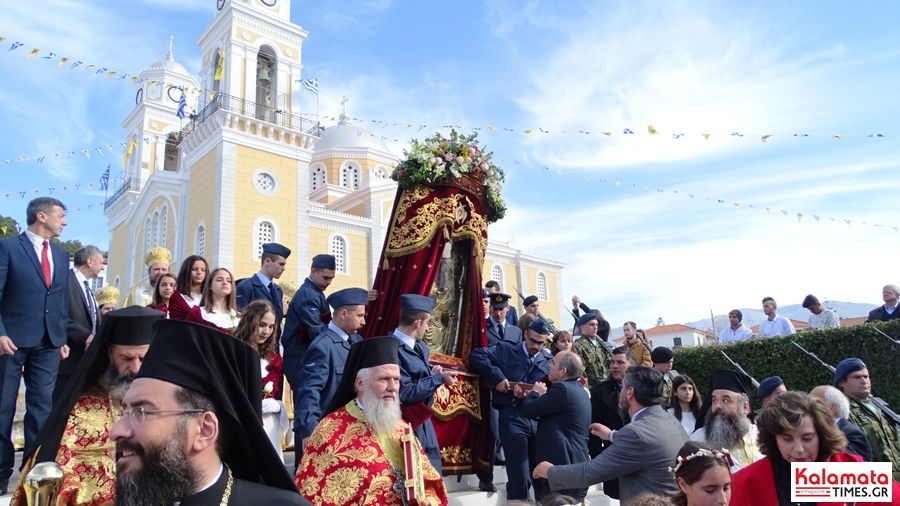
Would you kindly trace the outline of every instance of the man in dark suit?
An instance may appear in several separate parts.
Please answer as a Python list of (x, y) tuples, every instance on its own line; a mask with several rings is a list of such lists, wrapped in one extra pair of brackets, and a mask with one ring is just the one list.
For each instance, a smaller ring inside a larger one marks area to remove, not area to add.
[[(505, 316), (506, 321), (511, 325), (515, 326), (518, 322), (518, 318), (516, 308), (512, 306), (509, 306), (509, 310)], [(491, 280), (485, 283), (485, 289), (490, 293), (498, 293), (502, 291), (500, 285), (497, 281)]]
[(528, 498), (528, 489), (532, 486), (531, 471), (536, 463), (536, 422), (523, 416), (519, 409), (527, 392), (512, 382), (531, 384), (541, 381), (548, 375), (552, 355), (544, 347), (549, 335), (545, 320), (536, 320), (529, 327), (525, 341), (519, 345), (501, 341), (500, 345), (474, 349), (469, 355), (470, 366), (484, 376), (494, 387), (492, 402), (499, 412), (499, 435), (506, 459), (507, 481), (507, 500), (523, 500)]
[[(554, 356), (549, 367), (549, 380), (552, 384), (548, 387), (542, 382), (535, 383), (534, 387), (524, 400), (520, 411), (523, 416), (537, 420), (536, 455), (537, 460), (560, 465), (586, 462), (590, 459), (587, 446), (587, 438), (591, 421), (591, 405), (588, 393), (578, 380), (584, 372), (583, 363), (578, 355), (572, 352), (561, 351)], [(551, 492), (545, 479), (535, 480), (536, 498), (539, 500)], [(583, 487), (578, 489), (561, 490), (560, 493), (571, 496), (578, 501), (584, 500), (588, 488)]]
[(625, 503), (641, 493), (648, 492), (670, 497), (679, 491), (673, 474), (669, 470), (683, 444), (688, 440), (688, 436), (677, 419), (664, 411), (660, 405), (662, 401), (662, 374), (650, 366), (631, 366), (625, 375), (620, 400), (622, 405), (626, 407), (633, 421), (612, 434), (609, 429), (599, 424), (591, 424), (592, 433), (604, 439), (611, 439), (613, 444), (600, 455), (586, 463), (566, 465), (554, 465), (549, 462), (541, 462), (534, 470), (534, 478), (548, 478), (551, 490), (558, 490), (585, 487), (614, 478), (620, 479), (621, 501)]
[(68, 293), (68, 252), (59, 245), (51, 244), (48, 240), (60, 235), (67, 224), (65, 207), (59, 200), (48, 197), (40, 197), (29, 202), (27, 209), (27, 230), (20, 235), (0, 241), (0, 492), (6, 492), (14, 461), (14, 446), (10, 438), (21, 374), (24, 378), (26, 389), (26, 411), (24, 420), (25, 446), (29, 448), (51, 410), (53, 390), (61, 354), (65, 354)]
[(431, 418), (431, 410), (434, 400), (434, 392), (442, 385), (452, 386), (457, 380), (457, 372), (451, 369), (445, 370), (439, 365), (432, 366), (429, 361), (430, 351), (422, 340), (428, 328), (435, 301), (429, 297), (415, 294), (405, 294), (400, 296), (401, 307), (398, 327), (391, 334), (403, 344), (399, 348), (399, 363), (401, 375), (399, 397), (405, 420), (411, 423), (416, 435), (432, 466), (441, 474), (442, 466), (440, 449)]
[(99, 323), (98, 305), (90, 287), (90, 280), (96, 278), (103, 269), (103, 255), (97, 247), (89, 245), (77, 250), (73, 256), (74, 267), (69, 271), (68, 282), (68, 314), (69, 318), (66, 332), (69, 351), (69, 356), (60, 363), (53, 395), (54, 404), (70, 380), (76, 368), (81, 361), (97, 330)]
[(846, 451), (859, 456), (866, 462), (872, 462), (872, 447), (862, 430), (849, 420), (850, 412), (850, 404), (846, 396), (838, 389), (828, 385), (819, 385), (809, 393), (821, 399), (835, 418), (836, 424), (848, 440)]
[(260, 271), (253, 276), (242, 280), (236, 287), (236, 303), (239, 311), (252, 301), (262, 299), (271, 302), (275, 310), (276, 318), (276, 339), (280, 339), (280, 334), (283, 322), (284, 311), (283, 290), (273, 281), (279, 279), (285, 270), (287, 258), (291, 255), (291, 250), (279, 243), (267, 243), (262, 246), (261, 264)]
[(295, 465), (299, 465), (301, 452), (319, 421), (329, 413), (325, 411), (330, 404), (341, 381), (344, 368), (351, 346), (363, 338), (356, 333), (365, 325), (365, 310), (367, 291), (360, 288), (349, 288), (332, 293), (326, 300), (334, 309), (332, 318), (327, 326), (312, 342), (304, 357), (304, 365), (300, 372), (300, 379), (294, 404), (294, 425), (295, 441), (300, 442)]
[[(601, 424), (613, 430), (620, 429), (630, 422), (630, 414), (620, 405), (619, 396), (622, 389), (622, 382), (628, 368), (634, 365), (634, 354), (628, 346), (619, 346), (612, 351), (610, 361), (610, 378), (597, 385), (591, 392), (591, 403), (592, 409), (591, 422)], [(612, 443), (592, 434), (589, 439), (589, 449), (590, 457), (593, 458), (602, 453)], [(619, 483), (617, 478), (603, 482), (603, 490), (606, 495), (614, 499), (619, 499)]]
[(884, 305), (878, 307), (870, 311), (866, 323), (877, 321), (888, 321), (894, 319), (900, 318), (900, 311), (897, 311), (898, 307), (898, 301), (900, 301), (900, 288), (892, 283), (883, 287), (882, 294)]
[(488, 342), (488, 346), (493, 346), (502, 341), (506, 341), (514, 344), (518, 344), (522, 342), (522, 331), (515, 326), (510, 324), (507, 319), (508, 311), (513, 309), (509, 304), (510, 295), (499, 293), (490, 293), (490, 315), (486, 319), (486, 327)]

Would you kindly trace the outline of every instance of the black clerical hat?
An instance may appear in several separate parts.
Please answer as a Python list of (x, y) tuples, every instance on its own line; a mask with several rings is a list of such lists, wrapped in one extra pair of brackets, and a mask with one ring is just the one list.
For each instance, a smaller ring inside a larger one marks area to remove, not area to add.
[(207, 326), (187, 321), (163, 320), (157, 324), (157, 333), (136, 378), (153, 378), (195, 391), (207, 397), (214, 405), (224, 443), (221, 458), (234, 472), (235, 477), (297, 492), (296, 487), (264, 431), (261, 421), (262, 386), (261, 381), (260, 358), (256, 350), (236, 338)]
[(721, 389), (745, 394), (750, 398), (754, 390), (751, 379), (748, 375), (732, 370), (716, 370), (711, 374), (712, 386), (712, 390), (717, 390)]
[(330, 413), (342, 407), (356, 397), (354, 386), (358, 370), (388, 364), (399, 364), (399, 346), (401, 342), (392, 336), (370, 338), (356, 343), (351, 346), (340, 383), (325, 413)]

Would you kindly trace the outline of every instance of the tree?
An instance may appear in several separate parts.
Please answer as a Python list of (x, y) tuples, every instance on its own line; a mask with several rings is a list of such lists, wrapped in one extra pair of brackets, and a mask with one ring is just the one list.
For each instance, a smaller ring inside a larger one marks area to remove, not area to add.
[(51, 238), (50, 241), (60, 245), (67, 249), (70, 257), (73, 257), (75, 252), (83, 247), (83, 245), (80, 240), (76, 239), (73, 240), (61, 241), (56, 238)]
[(20, 233), (19, 226), (16, 220), (10, 217), (0, 215), (0, 239), (17, 235)]
[(661, 316), (657, 318), (656, 325), (658, 327), (663, 326), (666, 324)]

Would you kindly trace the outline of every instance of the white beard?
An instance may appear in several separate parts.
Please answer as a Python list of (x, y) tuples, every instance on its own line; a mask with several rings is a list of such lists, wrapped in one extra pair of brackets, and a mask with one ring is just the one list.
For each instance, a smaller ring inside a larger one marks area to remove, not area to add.
[[(382, 397), (378, 396), (369, 389), (365, 389), (362, 394), (361, 403), (365, 411), (367, 422), (377, 434), (389, 434), (394, 432), (397, 428), (401, 420), (401, 412), (399, 402), (395, 393), (393, 396), (393, 401), (389, 403), (385, 403)], [(385, 394), (386, 397), (392, 394)]]

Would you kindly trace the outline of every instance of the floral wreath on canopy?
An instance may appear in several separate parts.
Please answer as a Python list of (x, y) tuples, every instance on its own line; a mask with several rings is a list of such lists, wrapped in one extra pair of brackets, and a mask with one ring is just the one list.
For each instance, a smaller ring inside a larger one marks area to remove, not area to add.
[(487, 202), (489, 208), (487, 214), (488, 222), (495, 222), (505, 217), (506, 205), (501, 195), (500, 186), (505, 180), (505, 176), (501, 168), (491, 163), (492, 153), (480, 149), (476, 143), (477, 133), (466, 135), (451, 130), (450, 137), (446, 139), (440, 132), (422, 142), (411, 140), (411, 150), (404, 150), (405, 159), (395, 167), (391, 176), (403, 190), (407, 190), (419, 185), (432, 185), (442, 183), (454, 178), (459, 178), (466, 174), (481, 175)]

